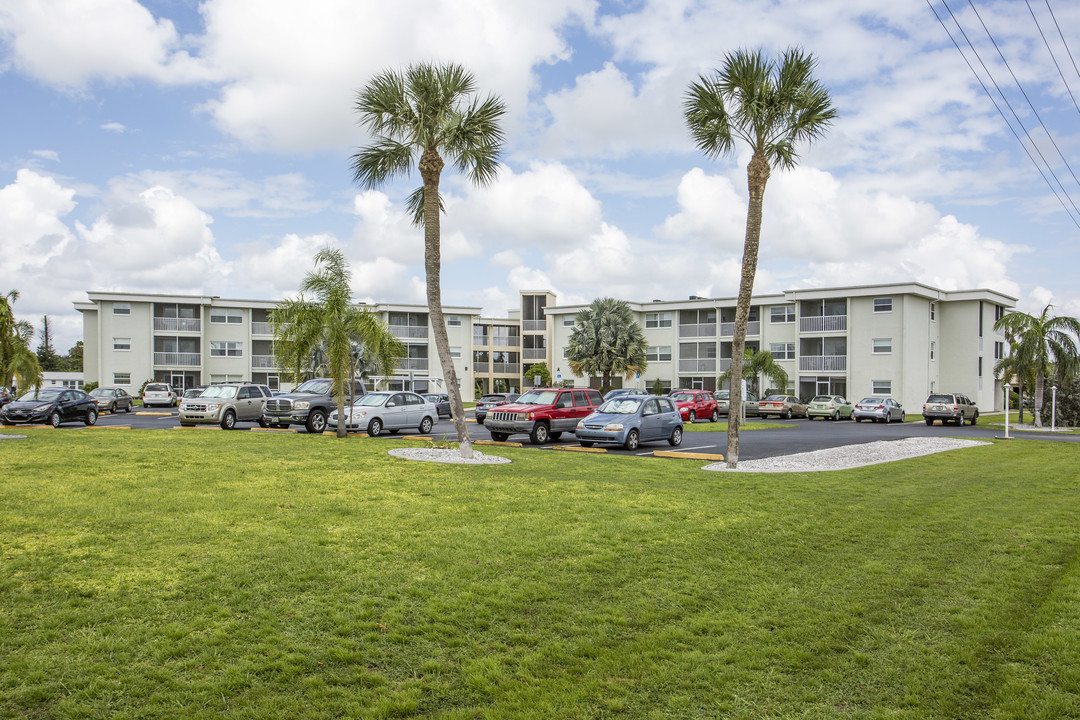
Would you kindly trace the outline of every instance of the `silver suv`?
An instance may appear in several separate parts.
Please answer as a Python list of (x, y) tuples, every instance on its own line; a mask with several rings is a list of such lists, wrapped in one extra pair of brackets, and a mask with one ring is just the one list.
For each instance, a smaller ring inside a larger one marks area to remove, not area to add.
[(229, 430), (234, 429), (237, 421), (256, 422), (265, 427), (262, 417), (263, 405), (273, 394), (267, 386), (250, 383), (223, 383), (208, 386), (198, 398), (184, 398), (179, 409), (179, 419), (181, 426), (188, 427), (198, 424), (219, 424), (224, 429)]
[(979, 411), (974, 401), (962, 394), (957, 393), (930, 394), (923, 406), (923, 415), (926, 425), (933, 425), (935, 420), (940, 420), (943, 425), (950, 421), (961, 426), (968, 422), (973, 425), (977, 424)]

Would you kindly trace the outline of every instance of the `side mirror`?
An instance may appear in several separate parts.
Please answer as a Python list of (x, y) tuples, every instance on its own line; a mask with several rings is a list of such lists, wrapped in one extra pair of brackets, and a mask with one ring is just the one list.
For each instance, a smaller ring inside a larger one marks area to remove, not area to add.
[(388, 402), (386, 405), (386, 407), (395, 407), (396, 405), (396, 403), (392, 402)]

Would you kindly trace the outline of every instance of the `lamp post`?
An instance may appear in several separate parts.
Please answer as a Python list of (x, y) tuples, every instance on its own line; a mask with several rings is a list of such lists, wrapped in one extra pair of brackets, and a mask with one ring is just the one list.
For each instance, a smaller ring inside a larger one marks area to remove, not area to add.
[(1052, 388), (1052, 432), (1056, 430), (1056, 395), (1057, 387), (1055, 384)]
[(1005, 383), (1005, 438), (1009, 440), (1009, 399), (1011, 388), (1010, 383)]

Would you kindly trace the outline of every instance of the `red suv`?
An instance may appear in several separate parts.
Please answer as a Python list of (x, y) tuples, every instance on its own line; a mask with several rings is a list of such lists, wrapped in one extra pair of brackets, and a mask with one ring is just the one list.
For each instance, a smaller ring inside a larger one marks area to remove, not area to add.
[(532, 443), (537, 445), (552, 440), (557, 440), (563, 432), (574, 433), (579, 420), (589, 415), (604, 402), (600, 393), (593, 389), (569, 388), (539, 388), (527, 391), (514, 402), (492, 408), (488, 411), (483, 423), (495, 441), (505, 441), (511, 434), (528, 433)]
[(712, 422), (717, 422), (719, 415), (718, 404), (712, 392), (701, 390), (676, 390), (669, 395), (680, 411), (683, 420), (691, 423), (698, 419), (708, 418)]

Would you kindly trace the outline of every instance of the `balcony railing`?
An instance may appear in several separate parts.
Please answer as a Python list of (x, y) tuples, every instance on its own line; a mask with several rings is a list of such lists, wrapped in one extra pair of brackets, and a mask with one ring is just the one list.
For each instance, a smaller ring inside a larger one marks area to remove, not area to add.
[(184, 332), (200, 332), (201, 324), (200, 318), (180, 318), (154, 317), (154, 331)]
[(267, 368), (271, 369), (276, 368), (275, 360), (273, 355), (251, 355), (252, 364), (252, 368)]
[(473, 339), (472, 341), (474, 346), (488, 346), (490, 343), (490, 337), (487, 335), (473, 335)]
[(491, 337), (491, 346), (496, 347), (511, 347), (515, 348), (520, 347), (521, 341), (521, 335), (495, 335)]
[(524, 348), (522, 351), (522, 360), (546, 360), (547, 352), (546, 348)]
[(251, 333), (254, 335), (273, 335), (271, 324), (268, 322), (257, 322), (253, 321), (251, 324)]
[[(720, 322), (720, 333), (721, 337), (733, 337), (734, 334), (735, 322)], [(747, 327), (747, 336), (759, 336), (761, 324), (760, 321), (749, 321)]]
[(715, 337), (717, 328), (715, 323), (709, 323), (705, 324), (679, 324), (679, 337), (683, 338), (692, 337)]
[(154, 364), (161, 366), (188, 367), (200, 367), (201, 353), (163, 352), (154, 352)]
[(490, 370), (490, 363), (486, 362), (474, 362), (473, 369), (474, 373), (488, 373)]
[(546, 330), (546, 320), (522, 320), (522, 327), (523, 331), (537, 332)]
[(679, 362), (679, 373), (716, 373), (717, 362), (714, 357), (713, 359), (693, 359), (685, 360), (681, 359)]
[(492, 371), (497, 374), (516, 374), (520, 373), (520, 363), (492, 363)]
[(427, 371), (429, 366), (427, 358), (399, 358), (397, 361), (397, 369), (407, 371)]
[(834, 332), (847, 330), (847, 315), (832, 315), (830, 316), (805, 316), (800, 318), (800, 332)]
[(428, 338), (428, 330), (427, 326), (412, 326), (388, 325), (389, 329), (392, 335), (398, 338), (411, 339), (424, 339)]
[(843, 355), (838, 356), (834, 355), (827, 356), (803, 356), (799, 358), (799, 367), (800, 371), (813, 371), (824, 372), (837, 371), (846, 372), (847, 356)]

